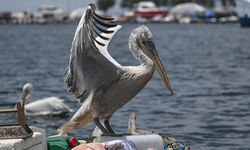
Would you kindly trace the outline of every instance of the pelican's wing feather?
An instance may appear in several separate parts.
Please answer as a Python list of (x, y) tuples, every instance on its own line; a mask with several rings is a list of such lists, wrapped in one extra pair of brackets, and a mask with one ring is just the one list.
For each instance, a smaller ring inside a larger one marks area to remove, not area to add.
[(104, 46), (97, 45), (99, 44), (97, 42), (96, 45), (100, 52), (108, 59), (114, 64), (119, 67), (121, 67), (121, 65), (111, 56), (110, 55), (108, 51), (108, 46), (113, 37), (114, 37), (115, 33), (119, 31), (121, 27), (122, 26), (118, 25), (112, 28), (108, 28), (107, 31), (114, 31), (114, 32), (109, 34), (105, 33), (101, 33), (101, 36), (103, 36), (109, 38), (109, 40), (105, 40), (100, 37), (100, 36), (96, 37), (96, 40), (101, 42), (105, 44)]
[(84, 101), (92, 91), (99, 89), (104, 88), (110, 85), (119, 78), (120, 70), (119, 64), (108, 54), (107, 50), (107, 46), (117, 30), (118, 31), (120, 27), (112, 23), (112, 19), (104, 18), (100, 16), (95, 13), (95, 7), (90, 4), (83, 15), (79, 23), (72, 43), (70, 59), (69, 65), (66, 71), (64, 79), (65, 85), (67, 89), (70, 93), (74, 94), (76, 98), (80, 99), (80, 103)]

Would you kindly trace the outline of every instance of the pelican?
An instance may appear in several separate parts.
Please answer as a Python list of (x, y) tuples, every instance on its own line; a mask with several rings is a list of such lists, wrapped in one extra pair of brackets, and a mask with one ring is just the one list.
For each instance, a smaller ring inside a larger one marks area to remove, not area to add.
[[(107, 47), (117, 31), (122, 27), (122, 26), (114, 24), (113, 18), (105, 18), (95, 13), (96, 8), (94, 4), (89, 4), (80, 21), (76, 29), (72, 44), (70, 57), (69, 61), (69, 65), (66, 70), (64, 80), (67, 90), (77, 98), (81, 104), (81, 106), (71, 119), (62, 125), (58, 130), (59, 134), (66, 134), (75, 128), (78, 128), (88, 123), (93, 121), (98, 128), (106, 135), (115, 134), (115, 133), (110, 126), (109, 121), (112, 115), (119, 109), (133, 98), (147, 83), (151, 79), (155, 69), (155, 66), (165, 84), (169, 90), (171, 95), (173, 95), (173, 91), (170, 85), (169, 80), (155, 48), (150, 30), (145, 26), (140, 26), (133, 30), (129, 37), (128, 42), (129, 48), (135, 57), (140, 61), (140, 65), (136, 66), (123, 66), (110, 56), (108, 52)], [(99, 120), (104, 120), (103, 125)]]
[(23, 107), (25, 104), (25, 109), (26, 115), (30, 116), (43, 115), (63, 115), (67, 113), (73, 111), (67, 105), (63, 103), (63, 100), (57, 97), (53, 96), (37, 100), (33, 102), (29, 103), (27, 103), (28, 98), (29, 99), (31, 91), (32, 91), (32, 84), (30, 83), (28, 83), (24, 85), (23, 88), (21, 95), (19, 99), (22, 100), (23, 104), (22, 102)]

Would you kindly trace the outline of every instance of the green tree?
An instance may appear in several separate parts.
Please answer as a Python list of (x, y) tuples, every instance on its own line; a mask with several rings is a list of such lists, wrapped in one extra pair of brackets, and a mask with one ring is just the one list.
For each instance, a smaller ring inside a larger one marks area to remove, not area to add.
[(166, 6), (168, 4), (168, 0), (157, 0), (152, 2), (156, 2), (154, 3), (158, 6)]
[(123, 0), (121, 4), (122, 7), (125, 8), (133, 8), (134, 4), (138, 3), (143, 0)]
[(105, 11), (103, 12), (107, 12), (107, 10), (115, 4), (115, 0), (97, 0), (97, 5), (99, 9)]

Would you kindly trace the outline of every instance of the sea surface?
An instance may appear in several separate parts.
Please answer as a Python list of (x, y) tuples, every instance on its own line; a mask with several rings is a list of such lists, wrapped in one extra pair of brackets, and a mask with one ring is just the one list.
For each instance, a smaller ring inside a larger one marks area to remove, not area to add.
[[(111, 119), (111, 125), (117, 133), (123, 133), (127, 131), (128, 116), (130, 112), (137, 112), (137, 128), (148, 129), (171, 136), (187, 144), (194, 150), (250, 150), (250, 29), (242, 29), (236, 24), (221, 24), (217, 25), (205, 24), (180, 25), (176, 24), (146, 24), (153, 33), (156, 47), (166, 69), (176, 96), (169, 96), (167, 89), (156, 72), (152, 79), (138, 95), (115, 114)], [(21, 92), (22, 86), (28, 82), (33, 83), (33, 89), (30, 101), (52, 96), (57, 96), (63, 99), (75, 111), (81, 106), (73, 96), (68, 93), (64, 87), (63, 76), (68, 64), (71, 44), (77, 24), (70, 25), (0, 25), (0, 108), (10, 108), (14, 106)], [(128, 37), (133, 28), (140, 24), (122, 24), (123, 27), (113, 40), (109, 48), (111, 55), (123, 65), (138, 65), (139, 63), (133, 56), (128, 48)], [(46, 129), (48, 136), (56, 134), (57, 128), (70, 118), (74, 112), (62, 117), (27, 117), (28, 124)], [(72, 131), (70, 134), (80, 138), (89, 136), (95, 126), (91, 123), (86, 126)], [(0, 115), (0, 123), (15, 122), (15, 116), (5, 115)]]

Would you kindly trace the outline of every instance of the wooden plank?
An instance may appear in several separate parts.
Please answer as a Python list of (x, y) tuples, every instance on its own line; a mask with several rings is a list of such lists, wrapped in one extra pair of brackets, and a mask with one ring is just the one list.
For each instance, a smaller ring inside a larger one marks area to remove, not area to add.
[(32, 136), (33, 132), (32, 131), (29, 127), (30, 126), (26, 125), (25, 116), (24, 107), (22, 106), (23, 104), (22, 100), (21, 102), (16, 102), (16, 107), (14, 109), (10, 109), (0, 110), (0, 113), (17, 113), (17, 118), (18, 124), (4, 124), (0, 125), (0, 139), (6, 139), (21, 138), (25, 138), (31, 136)]
[(136, 114), (135, 112), (131, 112), (129, 116), (128, 129), (128, 134), (135, 135), (141, 135), (154, 134), (154, 131), (141, 129), (137, 129), (136, 124)]
[(24, 138), (28, 137), (32, 135), (32, 133), (28, 133), (24, 128), (18, 125), (16, 126), (9, 126), (1, 127), (0, 130), (0, 139), (9, 139)]
[(136, 116), (135, 112), (131, 112), (129, 117), (128, 126), (128, 134), (134, 134), (136, 130)]
[(0, 129), (1, 127), (12, 126), (19, 126), (19, 124), (17, 123), (10, 123), (12, 124), (8, 123), (6, 124), (0, 124)]
[(3, 109), (5, 110), (0, 110), (0, 113), (16, 113), (17, 111), (17, 109)]
[(18, 112), (18, 124), (22, 126), (24, 128), (26, 128), (26, 124), (25, 119), (23, 107), (22, 107), (20, 102), (17, 102), (17, 106), (16, 104)]

